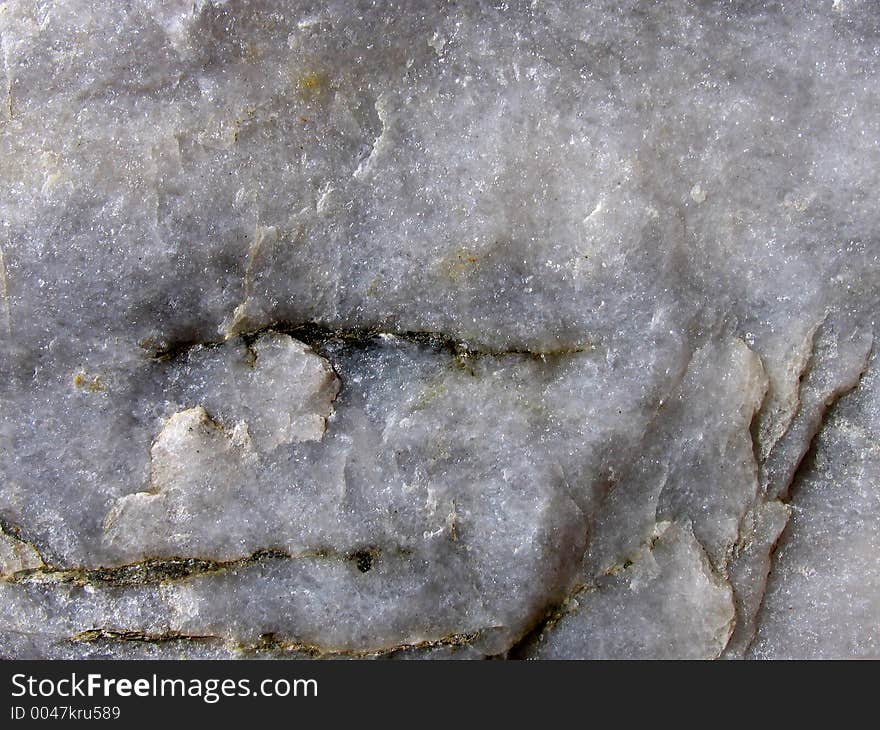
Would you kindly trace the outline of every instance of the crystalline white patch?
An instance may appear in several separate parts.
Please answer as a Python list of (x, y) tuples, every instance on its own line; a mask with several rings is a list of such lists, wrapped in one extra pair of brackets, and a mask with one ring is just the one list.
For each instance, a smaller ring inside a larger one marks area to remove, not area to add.
[(229, 340), (220, 347), (197, 348), (175, 372), (172, 382), (176, 401), (183, 405), (203, 405), (211, 415), (230, 427), (241, 420), (245, 422), (256, 449), (261, 452), (269, 452), (284, 444), (321, 440), (326, 426), (326, 420), (333, 412), (332, 404), (339, 390), (340, 384), (329, 363), (302, 343), (285, 334), (267, 333), (258, 336), (250, 345), (239, 339)]
[(717, 657), (727, 643), (735, 617), (732, 592), (729, 586), (713, 574), (707, 557), (687, 525), (660, 523), (650, 544), (631, 562), (597, 588), (582, 592), (555, 626), (543, 636), (532, 652), (535, 657), (556, 659), (577, 658), (605, 659), (672, 658), (708, 659)]
[(0, 578), (12, 576), (19, 571), (37, 568), (43, 566), (43, 561), (38, 551), (32, 546), (0, 529)]
[(151, 450), (150, 490), (123, 497), (114, 504), (104, 521), (107, 539), (124, 561), (133, 562), (147, 557), (208, 556), (221, 560), (233, 559), (247, 553), (246, 535), (232, 536), (228, 519), (218, 519), (218, 513), (228, 515), (241, 505), (233, 502), (238, 483), (253, 478), (249, 466), (253, 452), (247, 435), (239, 428), (229, 435), (209, 417), (203, 407), (197, 407), (175, 414), (167, 421)]

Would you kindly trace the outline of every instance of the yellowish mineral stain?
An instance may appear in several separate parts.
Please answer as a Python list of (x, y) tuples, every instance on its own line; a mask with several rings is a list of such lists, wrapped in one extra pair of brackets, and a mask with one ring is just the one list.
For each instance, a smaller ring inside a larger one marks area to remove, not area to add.
[(313, 71), (300, 74), (297, 76), (295, 84), (297, 93), (302, 100), (307, 102), (315, 100), (322, 96), (329, 88), (330, 79), (327, 75), (320, 72)]
[(73, 377), (73, 384), (78, 389), (87, 390), (94, 393), (105, 392), (108, 390), (99, 375), (92, 375), (79, 370)]
[(472, 250), (465, 247), (461, 247), (439, 262), (439, 268), (445, 276), (454, 281), (460, 281), (471, 275), (477, 268), (479, 261), (477, 253)]

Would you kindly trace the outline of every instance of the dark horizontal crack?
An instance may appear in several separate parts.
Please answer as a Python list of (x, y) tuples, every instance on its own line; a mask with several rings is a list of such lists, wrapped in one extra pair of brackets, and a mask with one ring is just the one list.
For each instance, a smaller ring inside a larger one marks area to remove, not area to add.
[(132, 630), (120, 630), (97, 628), (81, 632), (66, 640), (72, 643), (95, 643), (104, 641), (119, 642), (135, 642), (153, 644), (185, 642), (218, 642), (218, 637), (207, 635), (189, 635), (171, 631), (158, 634)]
[(283, 639), (274, 634), (264, 634), (256, 644), (238, 646), (239, 651), (245, 654), (257, 655), (264, 654), (305, 654), (313, 658), (371, 658), (386, 657), (405, 652), (443, 648), (459, 648), (469, 646), (484, 635), (485, 629), (471, 632), (446, 635), (440, 638), (371, 649), (344, 649), (325, 647), (319, 645)]
[(65, 639), (70, 643), (92, 643), (111, 642), (153, 644), (161, 644), (189, 642), (202, 644), (207, 643), (222, 643), (232, 651), (246, 656), (303, 654), (313, 658), (376, 658), (389, 657), (399, 653), (445, 648), (462, 648), (471, 645), (485, 634), (486, 630), (450, 634), (439, 638), (370, 649), (347, 649), (326, 647), (316, 644), (285, 639), (274, 633), (263, 634), (256, 643), (238, 643), (216, 635), (194, 635), (171, 631), (152, 633), (136, 630), (125, 630), (109, 628), (92, 628)]
[(224, 571), (238, 567), (275, 560), (292, 559), (291, 555), (283, 551), (273, 550), (262, 550), (242, 558), (230, 561), (219, 561), (210, 559), (177, 557), (148, 559), (135, 563), (120, 566), (89, 568), (59, 568), (51, 566), (21, 571), (8, 578), (7, 582), (22, 583), (49, 582), (82, 586), (124, 587), (143, 585), (151, 585), (185, 579), (194, 576)]
[[(334, 327), (313, 322), (297, 323), (276, 322), (260, 329), (238, 335), (249, 347), (261, 335), (272, 332), (286, 334), (306, 344), (318, 353), (325, 354), (331, 345), (362, 347), (374, 345), (379, 338), (391, 337), (439, 352), (444, 351), (457, 358), (501, 357), (516, 356), (540, 359), (553, 359), (589, 351), (593, 346), (588, 342), (545, 349), (534, 349), (526, 347), (493, 348), (477, 342), (472, 342), (443, 333), (430, 331), (391, 331), (380, 328), (350, 328)], [(198, 347), (210, 348), (221, 346), (227, 340), (183, 340), (171, 342), (157, 342), (145, 339), (138, 344), (146, 351), (150, 359), (162, 362), (171, 361), (185, 356), (192, 350)]]
[[(370, 571), (381, 554), (377, 547), (367, 546), (346, 553), (332, 548), (322, 548), (294, 554), (279, 549), (265, 549), (257, 551), (248, 556), (228, 561), (221, 561), (204, 558), (188, 558), (182, 557), (154, 558), (120, 566), (89, 568), (60, 568), (49, 566), (20, 571), (4, 579), (6, 582), (23, 584), (48, 582), (71, 585), (113, 588), (162, 584), (208, 574), (224, 572), (248, 566), (279, 561), (306, 559), (328, 559), (352, 562), (362, 574)], [(408, 553), (403, 547), (396, 551), (402, 554)]]

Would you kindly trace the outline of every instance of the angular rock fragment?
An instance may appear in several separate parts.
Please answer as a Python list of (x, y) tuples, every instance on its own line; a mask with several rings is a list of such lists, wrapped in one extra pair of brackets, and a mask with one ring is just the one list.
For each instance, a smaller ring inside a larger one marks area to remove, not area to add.
[(880, 392), (876, 354), (857, 390), (843, 398), (827, 419), (814, 448), (792, 486), (792, 518), (779, 543), (757, 625), (757, 633), (749, 655), (758, 658), (806, 658), (811, 659), (880, 658), (880, 632), (877, 618), (880, 607), (880, 572), (876, 558), (880, 543)]
[(253, 470), (249, 463), (254, 455), (246, 425), (240, 423), (229, 435), (210, 418), (204, 408), (198, 406), (173, 415), (163, 428), (151, 450), (151, 469), (150, 490), (129, 495), (117, 501), (107, 515), (105, 524), (108, 540), (121, 555), (124, 562), (133, 562), (148, 557), (210, 556), (220, 560), (235, 559), (248, 551), (248, 545), (239, 545), (243, 538), (234, 532), (243, 503), (237, 484), (253, 478)]
[(0, 527), (0, 579), (13, 576), (20, 571), (38, 568), (44, 565), (42, 558), (37, 550), (27, 543), (5, 532)]
[(634, 559), (596, 586), (576, 594), (563, 608), (564, 614), (536, 643), (529, 656), (558, 659), (584, 658), (603, 659), (707, 659), (717, 657), (726, 645), (735, 620), (733, 595), (729, 585), (715, 574), (707, 557), (688, 526), (672, 523), (659, 523), (651, 540)]
[(285, 334), (269, 332), (247, 341), (237, 338), (218, 346), (193, 349), (170, 377), (170, 388), (177, 403), (204, 407), (212, 417), (221, 420), (231, 428), (239, 424), (246, 429), (257, 451), (270, 452), (282, 444), (321, 440), (340, 384), (329, 363), (302, 343)]

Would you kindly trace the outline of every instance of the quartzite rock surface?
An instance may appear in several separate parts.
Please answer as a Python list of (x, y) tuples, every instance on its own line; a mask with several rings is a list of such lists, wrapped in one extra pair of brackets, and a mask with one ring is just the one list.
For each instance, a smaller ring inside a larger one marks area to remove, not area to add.
[(766, 2), (394, 2), (187, 0), (3, 0), (0, 7), (0, 655), (6, 657), (196, 657), (303, 656), (652, 658), (878, 656), (880, 613), (877, 317), (880, 291), (880, 10), (869, 0)]

